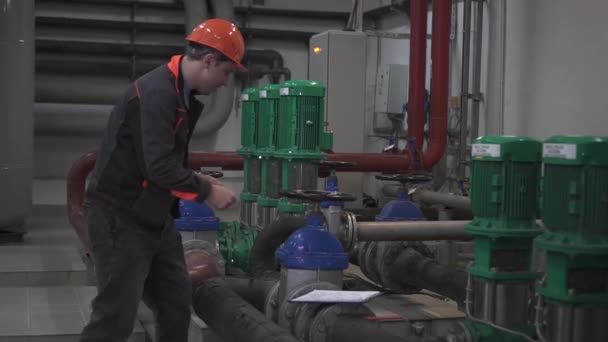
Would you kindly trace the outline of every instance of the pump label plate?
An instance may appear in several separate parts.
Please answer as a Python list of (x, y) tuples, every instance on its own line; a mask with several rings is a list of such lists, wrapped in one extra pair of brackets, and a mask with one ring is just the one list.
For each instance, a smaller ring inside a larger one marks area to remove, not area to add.
[(501, 145), (497, 144), (472, 144), (472, 157), (488, 157), (499, 158), (501, 154)]
[(567, 159), (571, 160), (576, 159), (577, 155), (577, 146), (574, 144), (564, 144), (548, 143), (543, 144), (543, 158), (552, 158)]

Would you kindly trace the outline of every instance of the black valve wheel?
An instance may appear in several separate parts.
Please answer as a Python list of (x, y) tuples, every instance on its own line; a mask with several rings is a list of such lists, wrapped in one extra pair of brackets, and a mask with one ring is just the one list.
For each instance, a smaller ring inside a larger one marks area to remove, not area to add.
[(220, 178), (224, 176), (223, 172), (219, 171), (201, 170), (200, 172), (201, 174), (210, 176), (214, 178)]
[(406, 183), (415, 184), (428, 182), (432, 180), (432, 177), (430, 173), (418, 172), (420, 173), (405, 173), (385, 175), (376, 175), (375, 178), (379, 180), (391, 181), (395, 181), (404, 184)]
[(323, 160), (319, 160), (321, 161), (316, 161), (312, 164), (331, 169), (344, 168), (352, 167), (356, 165), (356, 163), (352, 162), (343, 161)]
[(293, 190), (289, 191), (285, 191), (280, 193), (281, 196), (290, 198), (313, 202), (333, 201), (348, 202), (356, 201), (356, 197), (349, 194), (333, 192), (314, 190)]

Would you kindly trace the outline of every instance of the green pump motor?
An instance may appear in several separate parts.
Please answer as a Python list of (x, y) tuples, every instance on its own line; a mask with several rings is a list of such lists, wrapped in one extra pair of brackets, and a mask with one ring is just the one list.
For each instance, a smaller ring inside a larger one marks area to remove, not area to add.
[(240, 195), (241, 202), (240, 215), (241, 224), (250, 227), (255, 224), (256, 201), (260, 192), (260, 184), (261, 166), (259, 160), (255, 154), (257, 141), (256, 131), (258, 126), (259, 96), (259, 88), (246, 88), (241, 97), (242, 103), (241, 120), (241, 148), (237, 151), (244, 159), (244, 177), (243, 190)]
[(504, 136), (479, 137), (472, 146), (471, 179), (471, 204), (475, 219), (465, 229), (474, 236), (475, 258), (474, 264), (468, 267), (469, 277), (466, 308), (468, 318), (466, 324), (474, 341), (525, 341), (529, 335), (534, 335), (534, 327), (530, 323), (530, 308), (528, 304), (531, 297), (530, 289), (536, 277), (532, 269), (532, 261), (533, 239), (542, 231), (536, 221), (541, 170), (541, 143), (527, 138)]
[(258, 135), (258, 143), (256, 152), (260, 159), (262, 176), (261, 179), (261, 191), (258, 202), (257, 226), (262, 229), (273, 221), (277, 215), (277, 206), (280, 198), (279, 193), (281, 189), (281, 160), (275, 157), (274, 154), (278, 132), (278, 123), (280, 92), (280, 84), (269, 84), (260, 89), (259, 94), (260, 100), (259, 121), (257, 133)]
[(545, 276), (537, 288), (539, 299), (537, 322), (540, 334), (544, 336), (546, 341), (555, 342), (578, 341), (593, 342), (608, 341), (608, 326), (606, 322), (608, 315), (608, 137), (572, 136), (555, 136), (546, 140), (543, 145), (544, 173), (542, 199), (542, 217), (546, 230), (536, 241), (538, 246), (546, 251), (546, 269)]
[[(288, 191), (297, 189), (312, 190), (317, 188), (318, 166), (312, 163), (326, 158), (326, 154), (321, 151), (332, 147), (333, 133), (325, 132), (324, 107), (325, 87), (318, 82), (305, 80), (292, 80), (282, 84), (280, 90), (279, 112), (276, 150), (274, 156), (281, 159), (282, 169), (282, 191)], [(299, 201), (282, 198), (278, 206), (280, 214), (302, 214), (306, 209), (305, 205)]]

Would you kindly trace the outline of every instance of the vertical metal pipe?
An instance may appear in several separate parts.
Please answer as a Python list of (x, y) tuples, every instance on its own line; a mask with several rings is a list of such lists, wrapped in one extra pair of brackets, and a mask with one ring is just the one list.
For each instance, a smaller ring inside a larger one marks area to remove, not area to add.
[(425, 89), (426, 67), (426, 48), (427, 16), (427, 0), (412, 0), (410, 4), (410, 25), (411, 29), (410, 40), (410, 61), (409, 67), (410, 83), (408, 93), (408, 115), (407, 119), (408, 127), (408, 137), (415, 137), (415, 145), (417, 150), (422, 150), (424, 139), (424, 103)]
[(22, 227), (31, 210), (33, 141), (34, 61), (34, 0), (0, 0), (0, 162), (0, 230), (21, 233), (25, 232)]
[(487, 89), (486, 100), (486, 107), (485, 134), (489, 134), (498, 135), (503, 134), (504, 116), (504, 99), (505, 77), (506, 26), (506, 0), (493, 0), (488, 2), (489, 14), (489, 33)]
[(481, 82), (482, 50), (483, 28), (483, 7), (484, 1), (478, 0), (476, 6), (475, 37), (475, 44), (473, 70), (473, 83), (472, 87), (473, 97), (473, 103), (470, 134), (471, 140), (476, 138), (479, 134), (479, 115), (481, 99)]
[(460, 125), (459, 154), (460, 163), (458, 169), (458, 175), (459, 179), (464, 179), (465, 175), (465, 167), (463, 163), (466, 159), (467, 154), (468, 130), (468, 110), (469, 88), (469, 77), (470, 55), (470, 39), (471, 17), (471, 0), (464, 0), (463, 27), (462, 67), (461, 90), (460, 100), (461, 98)]

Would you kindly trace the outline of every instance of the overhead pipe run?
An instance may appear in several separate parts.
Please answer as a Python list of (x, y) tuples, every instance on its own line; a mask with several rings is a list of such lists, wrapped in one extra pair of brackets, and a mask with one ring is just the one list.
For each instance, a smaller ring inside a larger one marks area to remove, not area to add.
[[(76, 231), (88, 253), (91, 249), (83, 207), (85, 190), (86, 180), (95, 163), (97, 155), (97, 151), (90, 151), (74, 162), (69, 171), (67, 178), (67, 202), (68, 218), (70, 223)], [(336, 168), (342, 172), (397, 172), (405, 170), (409, 165), (407, 156), (366, 153), (333, 153), (328, 155), (328, 160), (353, 162), (356, 166)], [(191, 169), (197, 170), (203, 167), (219, 167), (225, 170), (243, 170), (243, 158), (235, 152), (190, 152), (188, 162)]]

